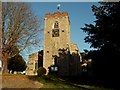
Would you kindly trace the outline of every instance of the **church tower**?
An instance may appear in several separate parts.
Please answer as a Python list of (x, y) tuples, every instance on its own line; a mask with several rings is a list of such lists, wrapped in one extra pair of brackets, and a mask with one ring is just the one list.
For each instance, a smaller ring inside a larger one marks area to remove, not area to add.
[(58, 12), (60, 11), (56, 12), (53, 14), (48, 13), (45, 15), (45, 19), (44, 34), (44, 52), (43, 63), (43, 67), (45, 67), (47, 71), (48, 74), (48, 67), (49, 67), (54, 64), (54, 57), (52, 56), (57, 55), (58, 55), (58, 50), (61, 49), (66, 48), (70, 46), (70, 22), (69, 17), (67, 12)]

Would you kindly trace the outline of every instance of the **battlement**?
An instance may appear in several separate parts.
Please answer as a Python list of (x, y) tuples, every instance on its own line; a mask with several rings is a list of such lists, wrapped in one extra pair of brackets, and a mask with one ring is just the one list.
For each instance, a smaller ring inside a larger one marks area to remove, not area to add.
[(48, 13), (46, 13), (45, 18), (51, 18), (60, 17), (64, 17), (68, 16), (68, 12), (56, 12), (52, 14)]

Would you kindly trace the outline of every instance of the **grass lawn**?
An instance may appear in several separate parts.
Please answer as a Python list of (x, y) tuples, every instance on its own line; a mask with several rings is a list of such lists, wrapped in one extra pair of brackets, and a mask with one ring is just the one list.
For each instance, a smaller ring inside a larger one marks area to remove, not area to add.
[[(42, 86), (38, 88), (55, 88), (53, 89), (64, 88), (74, 89), (85, 90), (114, 90), (112, 89), (105, 88), (101, 86), (86, 85), (73, 83), (64, 79), (63, 79), (53, 76), (48, 75), (50, 76), (41, 76), (43, 77), (33, 76), (19, 75), (3, 75), (2, 78), (3, 76), (3, 82), (5, 80), (9, 80), (5, 83), (7, 84), (11, 83), (11, 80), (14, 79), (15, 79), (15, 82), (19, 81), (18, 82), (18, 84), (21, 83), (23, 83), (25, 87), (26, 86), (30, 83), (24, 83), (25, 81), (28, 82), (30, 81), (31, 84), (30, 85), (36, 86), (34, 85), (37, 80), (38, 83), (42, 83), (40, 85), (42, 84)], [(8, 79), (13, 78), (10, 80)], [(23, 78), (23, 82), (22, 80)], [(23, 84), (20, 84), (21, 85)], [(38, 85), (39, 87), (39, 84)]]
[(40, 82), (44, 84), (44, 87), (42, 88), (71, 88), (78, 89), (81, 90), (79, 89), (84, 90), (115, 90), (113, 89), (105, 88), (101, 86), (100, 86), (86, 85), (73, 83), (60, 78), (52, 76), (44, 76), (40, 77), (34, 76), (33, 77), (29, 77), (29, 79), (36, 80), (36, 79)]

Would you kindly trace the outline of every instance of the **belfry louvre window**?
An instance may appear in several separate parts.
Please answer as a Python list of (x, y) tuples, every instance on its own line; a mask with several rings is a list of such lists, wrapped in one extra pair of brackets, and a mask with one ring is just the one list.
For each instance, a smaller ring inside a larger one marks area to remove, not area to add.
[(59, 28), (58, 21), (55, 21), (54, 26), (54, 28)]

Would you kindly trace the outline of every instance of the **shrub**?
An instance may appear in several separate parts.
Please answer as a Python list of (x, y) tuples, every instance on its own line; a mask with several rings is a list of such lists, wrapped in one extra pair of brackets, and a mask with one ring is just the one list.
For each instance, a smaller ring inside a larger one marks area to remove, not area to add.
[(46, 74), (46, 69), (43, 67), (39, 67), (37, 71), (38, 76), (42, 76)]

